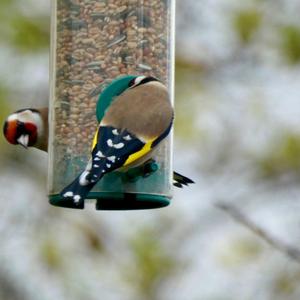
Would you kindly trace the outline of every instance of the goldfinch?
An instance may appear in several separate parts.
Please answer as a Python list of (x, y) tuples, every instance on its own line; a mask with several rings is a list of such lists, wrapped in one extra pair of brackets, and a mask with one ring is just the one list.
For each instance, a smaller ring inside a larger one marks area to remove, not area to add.
[(96, 132), (92, 148), (91, 158), (83, 172), (69, 185), (61, 191), (60, 195), (67, 200), (72, 200), (76, 204), (81, 205), (89, 192), (94, 186), (105, 174), (121, 168), (128, 167), (132, 165), (140, 165), (151, 156), (152, 152), (169, 133), (172, 127), (174, 113), (167, 89), (160, 81), (152, 77), (138, 76), (130, 80), (126, 89), (118, 96), (117, 96), (107, 108)]
[(12, 114), (6, 119), (3, 127), (3, 131), (4, 135), (8, 142), (15, 145), (19, 144), (25, 148), (30, 147), (35, 147), (43, 151), (47, 151), (48, 141), (48, 108), (35, 109), (31, 108), (27, 108), (16, 111)]

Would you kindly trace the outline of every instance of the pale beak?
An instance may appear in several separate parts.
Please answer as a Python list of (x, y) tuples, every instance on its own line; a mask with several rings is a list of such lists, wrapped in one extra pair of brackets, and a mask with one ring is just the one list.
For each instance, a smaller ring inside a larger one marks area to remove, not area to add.
[(25, 135), (21, 135), (17, 140), (18, 143), (22, 146), (27, 149), (28, 147), (29, 139), (29, 135), (27, 134)]

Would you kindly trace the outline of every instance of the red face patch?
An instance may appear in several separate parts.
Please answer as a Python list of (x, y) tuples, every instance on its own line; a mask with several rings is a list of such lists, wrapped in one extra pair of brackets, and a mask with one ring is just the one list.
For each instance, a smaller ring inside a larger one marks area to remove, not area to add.
[(3, 131), (6, 138), (8, 142), (15, 145), (18, 144), (17, 139), (17, 129), (18, 125), (17, 120), (12, 120), (14, 121), (6, 121), (4, 125)]
[(28, 134), (29, 136), (29, 141), (28, 146), (32, 146), (36, 143), (37, 139), (37, 129), (36, 125), (32, 124), (34, 123), (30, 123), (26, 122), (28, 123), (24, 123), (25, 130), (25, 134)]
[(32, 146), (36, 143), (37, 139), (37, 128), (35, 124), (31, 123), (24, 123), (17, 120), (13, 120), (11, 121), (6, 121), (4, 125), (3, 131), (6, 138), (8, 142), (15, 145), (18, 144), (18, 138), (22, 135), (28, 135), (29, 139), (28, 146)]

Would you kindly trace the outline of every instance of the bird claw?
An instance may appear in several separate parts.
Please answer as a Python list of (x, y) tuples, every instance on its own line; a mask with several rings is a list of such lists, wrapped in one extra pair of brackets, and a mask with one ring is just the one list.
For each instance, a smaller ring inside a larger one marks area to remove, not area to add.
[(143, 176), (144, 178), (148, 177), (152, 174), (157, 171), (159, 167), (157, 163), (156, 164), (155, 160), (151, 159), (150, 160), (146, 162), (143, 166)]
[(141, 178), (146, 178), (148, 177), (157, 171), (159, 167), (155, 160), (151, 159), (147, 161), (142, 165), (138, 167), (134, 168), (133, 168), (129, 170), (125, 173), (125, 177), (128, 181), (132, 182), (136, 182), (137, 181)]

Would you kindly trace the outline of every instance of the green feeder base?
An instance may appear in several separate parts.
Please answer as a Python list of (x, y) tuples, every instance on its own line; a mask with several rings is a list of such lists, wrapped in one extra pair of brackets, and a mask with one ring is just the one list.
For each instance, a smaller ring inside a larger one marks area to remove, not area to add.
[[(123, 193), (118, 193), (92, 192), (88, 195), (87, 199), (96, 199), (96, 210), (127, 210), (150, 209), (159, 208), (167, 206), (170, 204), (170, 199), (165, 196), (145, 194)], [(66, 200), (62, 197), (57, 194), (55, 195), (50, 195), (49, 200), (50, 204), (61, 207), (77, 209), (84, 209), (84, 201), (79, 206), (72, 201)]]
[[(170, 204), (170, 200), (167, 196), (139, 193), (105, 192), (90, 192), (86, 199), (96, 199), (96, 210), (127, 210), (150, 209), (159, 208), (167, 206)], [(135, 182), (154, 174), (159, 168), (158, 164), (152, 159), (150, 159), (141, 166), (129, 169), (127, 172), (114, 172), (111, 175), (110, 180), (116, 180), (121, 179), (122, 182)], [(61, 207), (79, 209), (84, 209), (84, 201), (79, 203), (75, 203), (62, 197), (60, 194), (54, 194), (49, 196), (49, 201), (52, 205)]]

